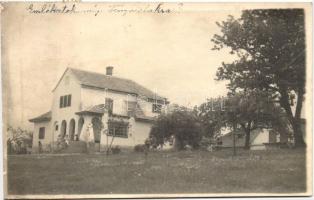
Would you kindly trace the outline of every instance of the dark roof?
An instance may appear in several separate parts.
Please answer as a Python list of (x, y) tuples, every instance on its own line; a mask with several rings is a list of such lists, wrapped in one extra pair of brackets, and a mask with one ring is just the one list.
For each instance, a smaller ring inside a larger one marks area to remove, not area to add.
[(119, 78), (114, 76), (109, 76), (104, 74), (93, 72), (87, 71), (71, 68), (69, 68), (73, 73), (75, 77), (79, 80), (82, 85), (87, 86), (103, 89), (107, 89), (120, 92), (124, 92), (141, 96), (144, 96), (150, 99), (165, 100), (167, 100), (165, 98), (158, 95), (146, 88), (131, 80), (123, 78)]
[(28, 121), (32, 122), (39, 122), (50, 121), (51, 119), (51, 111), (47, 112), (37, 117), (33, 118)]

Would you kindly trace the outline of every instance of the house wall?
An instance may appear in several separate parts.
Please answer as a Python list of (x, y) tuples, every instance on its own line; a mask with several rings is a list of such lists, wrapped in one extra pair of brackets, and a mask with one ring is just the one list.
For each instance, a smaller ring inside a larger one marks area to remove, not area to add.
[(129, 95), (125, 93), (112, 91), (107, 91), (100, 89), (90, 88), (86, 87), (82, 87), (81, 90), (82, 109), (86, 109), (86, 108), (100, 104), (104, 104), (106, 98), (110, 98), (113, 99), (113, 112), (114, 114), (123, 115), (127, 115), (127, 106), (126, 102), (129, 101), (133, 101), (133, 102), (137, 101), (142, 109), (145, 115), (151, 117), (157, 116), (160, 113), (154, 113), (152, 110), (153, 103), (142, 100), (138, 98), (134, 95)]
[[(267, 129), (256, 129), (252, 131), (251, 130), (250, 143), (250, 148), (253, 150), (265, 149), (265, 145), (262, 143), (269, 143), (269, 130)], [(227, 134), (221, 137), (222, 144), (222, 147), (233, 147), (233, 134)], [(235, 137), (236, 141), (236, 147), (244, 147), (245, 145), (245, 136), (243, 133), (242, 137), (238, 137), (238, 136)]]
[(148, 122), (146, 122), (136, 121), (134, 128), (134, 130), (133, 135), (135, 144), (144, 144), (145, 141), (149, 136), (152, 125), (152, 123)]
[(264, 143), (268, 143), (269, 141), (269, 130), (267, 129), (257, 129), (252, 131), (251, 135), (255, 135), (256, 133), (256, 138), (251, 141), (251, 145), (259, 145)]
[[(81, 91), (80, 87), (81, 88), (80, 84), (75, 77), (71, 72), (71, 70), (67, 70), (57, 86), (53, 92), (53, 98), (51, 112), (52, 110), (52, 118), (51, 120), (52, 128), (51, 134), (53, 135), (54, 141), (56, 141), (61, 131), (62, 121), (65, 120), (66, 122), (66, 134), (69, 135), (70, 122), (73, 118), (75, 122), (75, 134), (77, 134), (79, 116), (75, 114), (77, 112), (81, 110), (81, 97), (80, 93)], [(67, 95), (71, 93), (71, 106), (69, 107), (60, 108), (59, 104), (60, 98), (60, 96)], [(54, 127), (58, 124), (58, 130)]]
[[(33, 143), (34, 149), (38, 148), (38, 136), (39, 128), (43, 126), (45, 127), (45, 137), (42, 142), (43, 145), (54, 145), (62, 131), (62, 122), (66, 122), (66, 135), (70, 135), (70, 123), (73, 119), (75, 123), (75, 130), (74, 135), (78, 135), (80, 116), (75, 113), (92, 106), (105, 103), (105, 98), (109, 98), (113, 99), (113, 113), (120, 115), (127, 115), (127, 101), (138, 101), (144, 113), (147, 116), (157, 116), (158, 113), (152, 113), (152, 102), (143, 101), (139, 101), (136, 95), (131, 95), (121, 92), (103, 90), (81, 86), (80, 82), (76, 78), (72, 73), (71, 69), (67, 69), (60, 80), (53, 92), (53, 96), (51, 108), (51, 112), (52, 114), (50, 122), (34, 123), (34, 136)], [(149, 135), (151, 127), (151, 123), (136, 121), (133, 126), (128, 138), (114, 138), (114, 145), (127, 146), (133, 146), (137, 144), (143, 144), (145, 140)], [(71, 94), (71, 106), (60, 108), (60, 97)], [(84, 116), (84, 123), (90, 123), (93, 116)], [(108, 143), (102, 139), (101, 139), (101, 145)], [(111, 136), (107, 139), (111, 142)]]
[[(221, 139), (222, 145), (220, 146), (225, 147), (229, 147), (227, 148), (233, 147), (233, 134), (228, 134), (221, 137)], [(236, 147), (244, 147), (245, 140), (245, 136), (240, 137), (236, 135), (235, 138), (235, 143)]]
[(136, 97), (133, 95), (127, 95), (126, 93), (122, 93), (110, 91), (105, 91), (105, 90), (82, 87), (81, 92), (82, 105), (82, 109), (86, 109), (86, 108), (100, 104), (104, 104), (106, 98), (110, 98), (113, 99), (113, 112), (114, 114), (123, 115), (127, 115), (127, 106), (126, 102), (129, 101), (136, 101)]
[[(39, 148), (39, 141), (41, 142), (43, 150), (46, 151), (50, 151), (50, 147), (52, 139), (51, 130), (51, 123), (48, 121), (44, 122), (34, 123), (34, 127), (32, 149), (33, 152), (38, 152)], [(39, 139), (39, 129), (42, 127), (46, 128), (45, 129), (45, 135), (44, 139)]]
[[(132, 148), (136, 145), (140, 144), (144, 144), (145, 140), (149, 137), (149, 134), (151, 129), (152, 123), (146, 122), (135, 121), (132, 117), (129, 121), (130, 124), (128, 132), (128, 136), (127, 138), (119, 137), (115, 137), (113, 138), (110, 136), (106, 137), (108, 136), (104, 134), (101, 135), (101, 151), (105, 151), (107, 147), (107, 143), (109, 144), (112, 142), (112, 147), (117, 145), (121, 147), (127, 147)], [(112, 140), (113, 139), (113, 143)]]
[(256, 137), (251, 141), (251, 145), (250, 149), (253, 150), (262, 150), (266, 149), (264, 143), (269, 143), (269, 130), (267, 129), (257, 129), (252, 131), (251, 135), (256, 135)]
[[(140, 100), (138, 100), (138, 102), (143, 111), (145, 115), (150, 117), (154, 117), (159, 115), (159, 113), (157, 113), (153, 112), (152, 105), (153, 107), (153, 103), (151, 102)], [(162, 105), (162, 109), (165, 109), (165, 107), (166, 106)]]

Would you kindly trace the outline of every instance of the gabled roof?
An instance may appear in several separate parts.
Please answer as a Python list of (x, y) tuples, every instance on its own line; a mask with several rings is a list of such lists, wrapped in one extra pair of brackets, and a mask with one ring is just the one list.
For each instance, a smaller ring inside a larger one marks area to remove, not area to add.
[(33, 118), (28, 121), (32, 122), (39, 122), (50, 121), (51, 119), (51, 111), (47, 112), (37, 117)]
[(57, 85), (58, 85), (60, 81), (63, 77), (66, 71), (70, 70), (80, 83), (80, 84), (84, 86), (97, 88), (102, 89), (106, 89), (119, 92), (123, 92), (140, 96), (145, 97), (149, 99), (154, 99), (162, 101), (166, 101), (166, 98), (160, 96), (156, 94), (152, 91), (131, 80), (123, 78), (119, 78), (114, 76), (109, 76), (104, 74), (93, 72), (77, 69), (71, 68), (67, 68), (66, 70), (59, 81)]

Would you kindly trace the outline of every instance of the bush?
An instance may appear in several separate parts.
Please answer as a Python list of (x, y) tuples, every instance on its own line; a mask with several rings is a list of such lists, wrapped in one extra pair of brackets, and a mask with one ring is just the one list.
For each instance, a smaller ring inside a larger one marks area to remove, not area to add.
[(210, 139), (206, 137), (203, 137), (201, 141), (200, 140), (200, 145), (202, 149), (208, 149), (208, 147), (212, 144)]
[(120, 147), (118, 145), (116, 146), (112, 148), (111, 147), (112, 154), (119, 154), (121, 151)]
[(145, 152), (146, 148), (146, 145), (144, 144), (139, 144), (135, 146), (134, 149), (135, 152)]
[(10, 126), (7, 129), (7, 133), (6, 133), (8, 138), (7, 143), (7, 153), (10, 154), (26, 154), (27, 152), (27, 148), (31, 148), (32, 146), (32, 138), (33, 133), (29, 131), (21, 129), (22, 128), (14, 128)]
[(172, 112), (165, 114), (161, 114), (157, 119), (151, 130), (150, 134), (151, 142), (152, 140), (151, 146), (163, 146), (166, 142), (170, 142), (174, 137), (174, 147), (179, 150), (183, 150), (188, 145), (195, 149), (199, 148), (201, 139), (204, 131), (202, 125), (196, 112), (193, 111), (184, 107), (176, 107)]

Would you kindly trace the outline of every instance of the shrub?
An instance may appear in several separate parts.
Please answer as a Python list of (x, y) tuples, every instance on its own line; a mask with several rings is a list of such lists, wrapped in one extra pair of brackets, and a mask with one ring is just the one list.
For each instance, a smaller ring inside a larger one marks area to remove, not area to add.
[(151, 130), (150, 135), (152, 146), (163, 146), (166, 142), (170, 142), (174, 137), (174, 147), (179, 150), (183, 150), (188, 145), (195, 149), (199, 147), (200, 143), (203, 133), (203, 128), (198, 116), (196, 112), (187, 108), (178, 106), (174, 110), (169, 113), (165, 114), (161, 114), (157, 119)]
[(26, 154), (27, 152), (27, 148), (31, 148), (32, 146), (32, 141), (33, 133), (29, 131), (21, 129), (22, 128), (14, 128), (10, 126), (9, 126), (6, 133), (8, 138), (7, 143), (7, 153), (10, 154)]
[(201, 141), (200, 140), (200, 145), (202, 149), (208, 149), (208, 147), (212, 144), (210, 139), (206, 137), (203, 137)]
[(119, 154), (121, 151), (120, 147), (118, 145), (116, 146), (111, 149), (113, 155), (114, 154)]
[(135, 152), (144, 152), (146, 148), (146, 145), (144, 144), (139, 144), (135, 146), (134, 149)]

